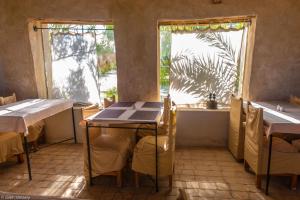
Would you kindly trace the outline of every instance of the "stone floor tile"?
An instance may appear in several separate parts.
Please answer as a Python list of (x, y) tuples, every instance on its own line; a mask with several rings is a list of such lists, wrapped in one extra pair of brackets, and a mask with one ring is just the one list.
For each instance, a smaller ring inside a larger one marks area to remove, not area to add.
[(232, 197), (235, 199), (243, 200), (246, 199), (250, 199), (250, 193), (248, 192), (234, 191), (232, 191)]
[(141, 176), (141, 188), (135, 188), (133, 183), (132, 174), (129, 166), (124, 171), (124, 188), (116, 188), (115, 177), (103, 176), (95, 179), (95, 185), (91, 187), (86, 183), (83, 174), (83, 161), (82, 146), (79, 144), (60, 144), (44, 148), (30, 155), (32, 167), (33, 177), (33, 181), (28, 181), (26, 162), (22, 164), (16, 164), (16, 160), (12, 159), (4, 164), (0, 164), (0, 191), (12, 192), (21, 194), (51, 196), (68, 197), (75, 197), (89, 199), (109, 199), (113, 200), (126, 199), (177, 199), (180, 188), (185, 189), (188, 195), (193, 199), (205, 199), (214, 200), (225, 199), (278, 200), (300, 200), (300, 189), (293, 191), (289, 190), (289, 182), (288, 178), (280, 177), (272, 177), (270, 188), (270, 196), (266, 196), (263, 191), (256, 188), (254, 184), (255, 178), (253, 174), (244, 171), (243, 164), (235, 161), (230, 153), (225, 148), (181, 148), (176, 151), (175, 170), (173, 177), (173, 188), (169, 190), (168, 183), (168, 179), (161, 178), (159, 181), (160, 187), (160, 193), (155, 193), (153, 179), (146, 176)]

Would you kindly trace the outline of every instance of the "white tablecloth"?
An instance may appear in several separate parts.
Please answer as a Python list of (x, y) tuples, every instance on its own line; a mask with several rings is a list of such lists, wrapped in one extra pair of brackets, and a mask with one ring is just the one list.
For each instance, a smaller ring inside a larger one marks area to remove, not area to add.
[[(263, 108), (264, 114), (263, 112), (264, 120), (265, 124), (268, 126), (267, 135), (268, 136), (275, 133), (283, 133), (300, 134), (300, 107), (295, 105), (290, 104), (287, 102), (281, 102), (275, 101), (273, 102), (251, 102), (254, 107)], [(277, 111), (276, 109), (277, 105), (279, 105), (283, 107), (283, 111)]]
[(37, 122), (46, 118), (54, 115), (65, 110), (72, 108), (73, 104), (72, 100), (58, 99), (49, 100), (47, 99), (30, 99), (26, 100), (20, 101), (10, 104), (4, 106), (0, 106), (0, 132), (7, 132), (12, 131), (25, 134), (25, 137), (28, 133), (27, 127)]

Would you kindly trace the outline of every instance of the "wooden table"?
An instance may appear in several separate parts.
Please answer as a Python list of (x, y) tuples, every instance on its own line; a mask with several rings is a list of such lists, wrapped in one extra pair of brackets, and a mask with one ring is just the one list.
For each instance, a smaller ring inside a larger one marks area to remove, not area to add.
[[(289, 134), (300, 134), (300, 106), (293, 105), (287, 102), (277, 101), (270, 102), (251, 102), (252, 106), (259, 108), (263, 108), (263, 112), (264, 123), (268, 128), (266, 133), (269, 140), (269, 149), (267, 169), (266, 194), (268, 195), (269, 186), (270, 178), (270, 170), (272, 151), (272, 140), (274, 133)], [(277, 105), (280, 105), (283, 109), (283, 111), (277, 111)]]
[(29, 175), (29, 180), (32, 180), (31, 168), (28, 147), (27, 139), (28, 133), (28, 126), (32, 125), (39, 121), (71, 108), (72, 108), (72, 116), (74, 139), (75, 143), (77, 143), (75, 127), (74, 118), (73, 106), (73, 102), (69, 100), (61, 99), (51, 99), (53, 100), (45, 99), (29, 99), (20, 101), (2, 106), (0, 106), (0, 132), (10, 132), (10, 131), (24, 134), (24, 144), (27, 162), (28, 173)]
[(92, 178), (92, 174), (91, 155), (90, 148), (89, 127), (107, 128), (134, 129), (139, 129), (139, 125), (148, 124), (152, 126), (146, 128), (142, 125), (142, 129), (153, 130), (155, 133), (155, 150), (156, 172), (156, 176), (155, 185), (157, 193), (158, 191), (158, 158), (157, 139), (158, 125), (160, 121), (162, 113), (162, 108), (163, 104), (160, 102), (144, 102), (141, 101), (137, 102), (118, 102), (88, 118), (86, 121), (86, 133), (87, 147), (88, 161), (89, 171), (90, 185), (93, 185)]

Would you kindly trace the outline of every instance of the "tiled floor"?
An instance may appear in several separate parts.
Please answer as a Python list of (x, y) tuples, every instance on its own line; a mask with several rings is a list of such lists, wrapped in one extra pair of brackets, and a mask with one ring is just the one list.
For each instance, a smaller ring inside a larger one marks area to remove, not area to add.
[(117, 188), (115, 185), (115, 178), (111, 177), (101, 177), (96, 180), (97, 184), (91, 187), (86, 185), (84, 177), (82, 174), (83, 164), (82, 146), (78, 144), (61, 144), (45, 148), (35, 153), (31, 154), (33, 178), (33, 181), (28, 181), (26, 163), (21, 164), (16, 164), (12, 161), (0, 166), (0, 191), (10, 192), (33, 195), (76, 197), (88, 199), (111, 199), (115, 200), (122, 199), (177, 199), (179, 188), (185, 188), (188, 194), (194, 199), (251, 199), (255, 200), (266, 199), (291, 200), (296, 199), (300, 199), (300, 188), (296, 191), (289, 190), (289, 178), (279, 177), (272, 178), (270, 192), (270, 196), (266, 197), (262, 191), (256, 189), (254, 185), (254, 175), (245, 172), (242, 164), (235, 162), (230, 153), (226, 149), (216, 148), (204, 148), (178, 149), (176, 152), (176, 160), (174, 181), (172, 191), (168, 190), (168, 184), (167, 180), (160, 180), (161, 191), (158, 193), (154, 193), (153, 182), (149, 177), (143, 177), (141, 182), (142, 186), (137, 189), (133, 186), (133, 177), (129, 167), (126, 171), (124, 179), (125, 183), (123, 188)]

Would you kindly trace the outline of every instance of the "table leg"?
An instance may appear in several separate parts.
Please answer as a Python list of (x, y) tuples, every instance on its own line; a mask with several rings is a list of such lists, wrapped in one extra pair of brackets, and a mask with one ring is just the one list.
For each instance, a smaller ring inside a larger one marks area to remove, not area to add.
[(32, 180), (31, 167), (29, 155), (28, 144), (27, 140), (27, 136), (24, 136), (24, 146), (26, 155), (27, 163), (28, 172), (29, 176), (29, 180)]
[(265, 194), (267, 195), (269, 194), (269, 190), (270, 174), (270, 167), (271, 163), (272, 147), (272, 140), (273, 136), (271, 135), (270, 134), (269, 149), (268, 156), (267, 171), (267, 176), (266, 185), (266, 189)]
[(87, 146), (88, 162), (88, 168), (89, 172), (90, 186), (94, 185), (93, 184), (92, 179), (92, 171), (91, 160), (90, 147), (89, 132), (89, 126), (87, 122), (86, 124), (86, 136)]
[(156, 125), (155, 132), (155, 157), (156, 171), (155, 175), (156, 175), (155, 183), (156, 191), (157, 192), (159, 191), (158, 186), (158, 151), (157, 142), (158, 126), (159, 125), (155, 124)]
[(73, 127), (74, 141), (75, 145), (77, 142), (77, 138), (76, 131), (75, 122), (74, 111), (74, 107), (72, 107), (72, 117)]

